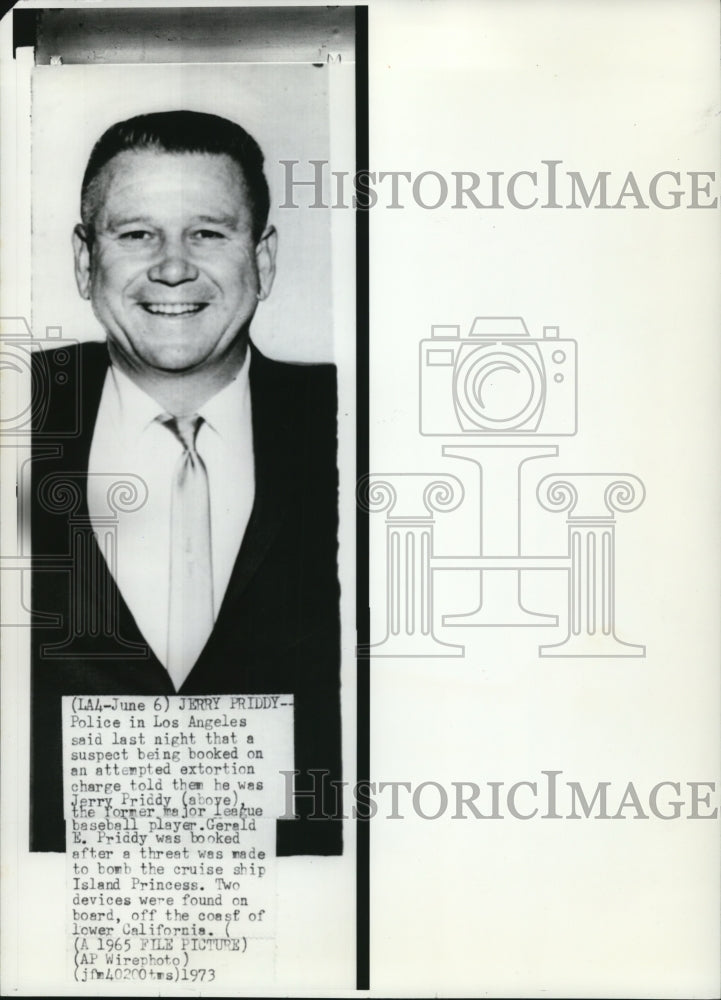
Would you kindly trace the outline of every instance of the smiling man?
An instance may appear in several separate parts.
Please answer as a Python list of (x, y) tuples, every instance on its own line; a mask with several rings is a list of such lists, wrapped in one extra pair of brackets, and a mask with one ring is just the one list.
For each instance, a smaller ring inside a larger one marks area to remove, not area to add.
[[(50, 391), (37, 401), (32, 476), (33, 596), (32, 849), (63, 850), (60, 698), (64, 695), (286, 693), (294, 695), (296, 791), (319, 790), (317, 771), (325, 772), (323, 809), (333, 811), (332, 781), (340, 778), (339, 642), (335, 369), (329, 365), (289, 365), (268, 360), (251, 343), (248, 329), (259, 302), (271, 292), (275, 270), (276, 232), (267, 222), (269, 197), (261, 150), (244, 128), (216, 116), (186, 110), (138, 116), (110, 127), (93, 148), (82, 183), (81, 219), (73, 234), (76, 282), (106, 332), (106, 343), (84, 343), (64, 366), (74, 377), (44, 381)], [(300, 819), (278, 823), (278, 853), (340, 853), (340, 822), (303, 821), (319, 804), (299, 798)], [(80, 434), (67, 438), (73, 411), (80, 415)], [(63, 360), (51, 357), (44, 370), (55, 371)]]

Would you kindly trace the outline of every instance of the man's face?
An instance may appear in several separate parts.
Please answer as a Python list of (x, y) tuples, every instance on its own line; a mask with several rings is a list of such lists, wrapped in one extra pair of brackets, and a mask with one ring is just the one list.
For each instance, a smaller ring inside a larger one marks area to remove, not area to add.
[(93, 221), (94, 237), (90, 245), (83, 227), (77, 227), (74, 239), (77, 281), (81, 295), (91, 300), (94, 311), (106, 331), (112, 349), (138, 371), (188, 372), (218, 365), (236, 352), (259, 300), (269, 293), (274, 274), (275, 231), (268, 228), (256, 246), (252, 231), (252, 219), (245, 183), (239, 168), (227, 155), (139, 150), (120, 153), (105, 166), (97, 178), (99, 193)]

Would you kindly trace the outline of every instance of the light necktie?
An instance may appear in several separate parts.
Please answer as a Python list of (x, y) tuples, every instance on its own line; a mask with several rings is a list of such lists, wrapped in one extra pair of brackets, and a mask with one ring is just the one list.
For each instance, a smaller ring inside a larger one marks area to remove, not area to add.
[(170, 570), (167, 669), (177, 691), (194, 665), (213, 629), (214, 619), (209, 483), (206, 468), (196, 449), (196, 438), (204, 418), (197, 415), (167, 419), (162, 422), (180, 440), (184, 450), (177, 464), (172, 485)]

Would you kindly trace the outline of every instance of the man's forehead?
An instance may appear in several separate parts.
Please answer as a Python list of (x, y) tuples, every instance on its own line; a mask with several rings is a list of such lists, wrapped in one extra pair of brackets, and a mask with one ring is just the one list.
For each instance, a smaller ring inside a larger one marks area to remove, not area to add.
[(165, 201), (177, 200), (180, 204), (191, 194), (201, 201), (223, 198), (245, 208), (248, 202), (248, 188), (240, 166), (226, 153), (186, 152), (171, 152), (159, 149), (142, 148), (134, 150), (125, 150), (117, 154), (102, 167), (94, 181), (97, 186), (96, 197), (100, 209), (118, 201), (141, 201), (161, 195)]

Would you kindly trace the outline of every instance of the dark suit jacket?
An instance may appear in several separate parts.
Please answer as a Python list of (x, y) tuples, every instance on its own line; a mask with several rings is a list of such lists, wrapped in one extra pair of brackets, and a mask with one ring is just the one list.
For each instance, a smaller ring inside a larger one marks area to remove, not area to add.
[[(254, 506), (214, 631), (178, 694), (292, 693), (294, 697), (296, 791), (324, 787), (323, 812), (333, 812), (336, 800), (329, 782), (341, 778), (339, 662), (339, 588), (337, 570), (337, 452), (335, 367), (328, 365), (292, 365), (270, 361), (253, 347), (250, 372), (256, 487)], [(95, 542), (88, 515), (86, 485), (89, 454), (108, 358), (105, 344), (92, 343), (35, 356), (31, 523), (33, 555), (32, 610), (31, 851), (63, 851), (65, 839), (62, 803), (61, 700), (62, 695), (175, 694), (169, 675), (146, 644)], [(304, 853), (341, 854), (341, 820), (309, 819), (314, 803), (299, 797), (296, 810), (301, 818), (277, 822), (277, 853), (283, 855)], [(314, 771), (328, 772), (322, 780)]]

